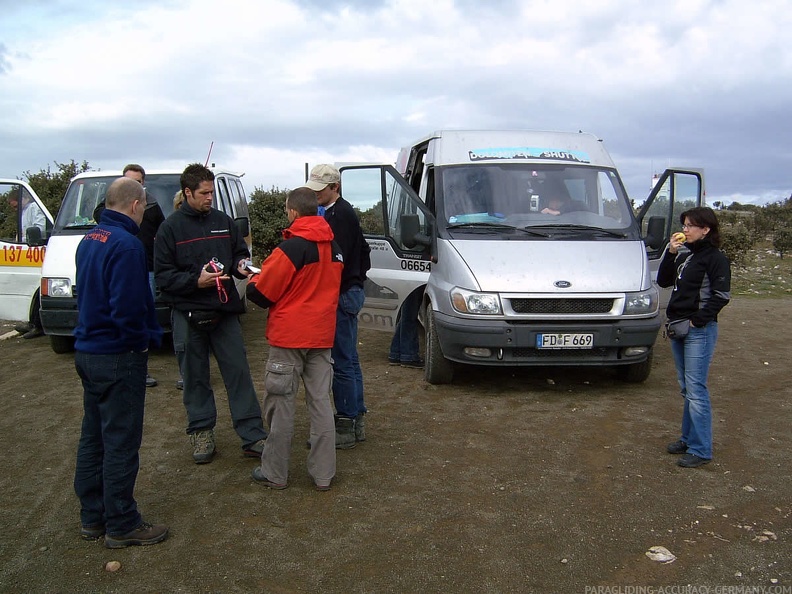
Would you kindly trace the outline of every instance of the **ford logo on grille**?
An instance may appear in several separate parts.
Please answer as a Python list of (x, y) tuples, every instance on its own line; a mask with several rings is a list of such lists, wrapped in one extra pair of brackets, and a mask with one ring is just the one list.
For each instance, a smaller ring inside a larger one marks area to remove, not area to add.
[(554, 285), (558, 288), (563, 288), (561, 289), (569, 288), (572, 286), (570, 281), (560, 280), (554, 283)]

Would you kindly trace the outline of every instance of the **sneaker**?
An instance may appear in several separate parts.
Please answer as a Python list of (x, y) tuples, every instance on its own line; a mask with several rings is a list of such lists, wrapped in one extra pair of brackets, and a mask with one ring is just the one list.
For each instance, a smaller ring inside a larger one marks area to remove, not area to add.
[(400, 365), (400, 360), (396, 358), (388, 357), (388, 364), (392, 366), (396, 366)]
[(184, 388), (184, 380), (182, 379), (180, 379), (176, 381), (176, 389), (179, 390), (183, 390)]
[(360, 414), (356, 416), (354, 433), (356, 442), (363, 442), (366, 440), (365, 425), (365, 418), (364, 414)]
[(262, 474), (261, 467), (257, 466), (252, 470), (251, 477), (257, 482), (271, 489), (277, 490), (281, 490), (286, 489), (288, 485), (286, 483), (282, 484), (273, 482), (268, 479)]
[(248, 446), (243, 448), (243, 456), (251, 458), (260, 458), (262, 454), (266, 438), (263, 438), (252, 444)]
[(209, 463), (212, 459), (216, 452), (215, 445), (214, 434), (212, 429), (199, 431), (190, 435), (191, 443), (193, 447), (193, 458), (196, 464), (202, 464)]
[(145, 384), (147, 388), (149, 388), (154, 387), (158, 385), (158, 383), (156, 379), (147, 374), (146, 377)]
[(113, 549), (122, 548), (129, 546), (143, 546), (156, 544), (165, 540), (168, 535), (168, 526), (164, 525), (154, 525), (144, 522), (135, 529), (125, 534), (117, 536), (105, 535), (105, 547)]
[(673, 454), (683, 454), (687, 452), (687, 444), (680, 440), (676, 441), (668, 444), (666, 449), (668, 453)]
[(317, 483), (315, 483), (315, 490), (321, 492), (325, 492), (330, 490), (331, 488), (331, 484), (329, 483), (325, 485)]
[(401, 367), (409, 368), (422, 369), (424, 368), (424, 360), (420, 359), (410, 361), (400, 361)]
[(686, 454), (677, 461), (677, 465), (687, 468), (695, 468), (707, 464), (712, 460), (702, 458), (693, 454)]
[(80, 535), (83, 540), (96, 540), (100, 538), (105, 535), (106, 530), (104, 525), (89, 526), (81, 525)]

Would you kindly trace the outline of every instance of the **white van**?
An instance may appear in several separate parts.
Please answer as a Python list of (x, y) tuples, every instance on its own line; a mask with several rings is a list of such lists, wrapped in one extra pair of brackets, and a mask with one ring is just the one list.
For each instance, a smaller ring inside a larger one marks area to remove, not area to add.
[(28, 183), (15, 179), (0, 179), (0, 319), (16, 321), (32, 321), (37, 312), (42, 263), (46, 249), (46, 244), (53, 226), (53, 217)]
[[(45, 334), (49, 335), (52, 348), (57, 354), (73, 350), (74, 341), (73, 334), (77, 323), (76, 274), (75, 258), (77, 246), (85, 234), (97, 224), (92, 215), (96, 206), (104, 200), (107, 188), (113, 181), (123, 174), (119, 171), (92, 171), (77, 175), (70, 182), (56, 219), (41, 273), (41, 319)], [(234, 220), (250, 247), (251, 241), (247, 200), (241, 180), (242, 175), (212, 167), (215, 177), (215, 191), (213, 207), (226, 213)], [(181, 171), (165, 170), (146, 171), (145, 186), (147, 193), (154, 195), (166, 218), (173, 212), (173, 197), (180, 189)], [(158, 322), (166, 329), (170, 328), (170, 307), (156, 299)], [(238, 288), (244, 295), (244, 287)]]
[(422, 289), (426, 353), (425, 378), (431, 383), (449, 383), (456, 364), (522, 366), (614, 366), (625, 381), (644, 381), (650, 374), (653, 346), (661, 325), (660, 294), (655, 281), (659, 259), (671, 233), (679, 229), (678, 213), (703, 202), (704, 184), (701, 170), (666, 169), (636, 216), (615, 166), (599, 138), (581, 133), (510, 131), (438, 131), (401, 150), (396, 168), (386, 165), (355, 165), (342, 168), (342, 195), (361, 212), (361, 223), (372, 251), (365, 306), (359, 318), (361, 326), (392, 331), (400, 304), (411, 292)]

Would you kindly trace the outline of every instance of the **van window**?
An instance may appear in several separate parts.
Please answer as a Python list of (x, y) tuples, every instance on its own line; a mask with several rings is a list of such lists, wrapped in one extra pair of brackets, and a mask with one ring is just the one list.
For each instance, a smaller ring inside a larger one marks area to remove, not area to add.
[[(615, 171), (591, 166), (547, 164), (489, 164), (436, 167), (435, 208), (441, 228), (477, 223), (501, 224), (508, 233), (508, 227), (561, 226), (579, 225), (610, 230), (637, 230), (628, 200)], [(487, 239), (480, 232), (477, 237)]]
[(216, 193), (215, 198), (216, 208), (217, 208), (225, 213), (233, 219), (235, 216), (233, 207), (225, 177), (217, 177), (215, 180), (215, 187)]
[(27, 243), (27, 232), (32, 226), (40, 229), (42, 238), (46, 237), (48, 224), (47, 219), (43, 211), (38, 205), (28, 190), (23, 185), (2, 183), (0, 187), (0, 240), (15, 243)]
[(247, 197), (244, 190), (243, 186), (240, 180), (236, 178), (230, 181), (236, 186), (240, 199), (237, 206), (237, 210), (238, 216), (245, 217), (249, 217), (249, 210), (247, 201)]
[(227, 179), (228, 188), (234, 212), (233, 218), (243, 218), (247, 216), (246, 211), (243, 206), (245, 203), (245, 198), (237, 179), (232, 178)]

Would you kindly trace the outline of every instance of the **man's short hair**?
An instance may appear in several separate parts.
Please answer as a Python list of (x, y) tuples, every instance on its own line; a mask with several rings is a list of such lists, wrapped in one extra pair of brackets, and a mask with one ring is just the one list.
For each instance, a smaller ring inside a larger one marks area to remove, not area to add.
[(143, 180), (145, 180), (145, 171), (143, 167), (138, 164), (132, 163), (125, 166), (121, 174), (125, 176), (128, 171), (133, 171), (141, 173)]
[(145, 203), (146, 199), (145, 191), (142, 185), (133, 179), (125, 177), (120, 177), (113, 181), (108, 188), (105, 201), (106, 208), (118, 211), (123, 211), (136, 200)]
[(318, 204), (316, 193), (308, 187), (300, 187), (293, 190), (288, 194), (286, 202), (287, 207), (296, 211), (299, 216), (317, 216)]
[(207, 167), (198, 163), (193, 163), (186, 167), (180, 177), (180, 185), (183, 192), (188, 188), (193, 194), (202, 182), (207, 181), (213, 182), (215, 178), (214, 173)]

